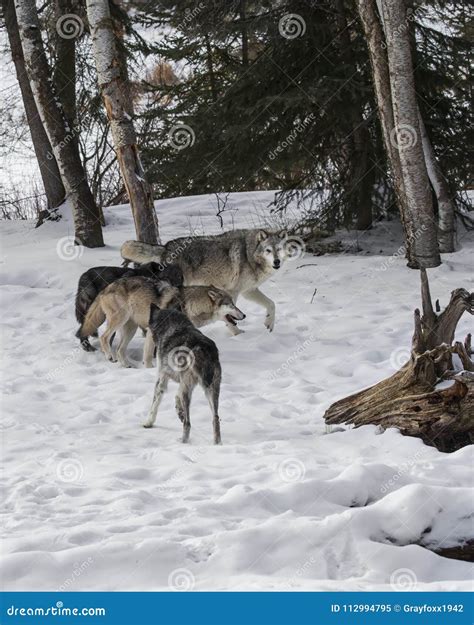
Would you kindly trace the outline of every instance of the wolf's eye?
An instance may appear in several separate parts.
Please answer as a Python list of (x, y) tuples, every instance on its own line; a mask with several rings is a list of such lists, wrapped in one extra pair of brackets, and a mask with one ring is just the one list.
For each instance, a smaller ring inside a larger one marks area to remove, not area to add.
[(273, 250), (271, 249), (273, 248), (268, 247), (265, 249), (265, 253), (270, 254), (271, 254)]

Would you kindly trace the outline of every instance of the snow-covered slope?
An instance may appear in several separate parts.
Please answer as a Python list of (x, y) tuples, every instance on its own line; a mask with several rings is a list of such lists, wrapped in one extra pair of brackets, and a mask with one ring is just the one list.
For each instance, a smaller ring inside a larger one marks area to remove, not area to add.
[[(191, 408), (191, 445), (181, 445), (172, 385), (162, 403), (155, 428), (146, 431), (140, 425), (150, 405), (156, 371), (140, 368), (142, 339), (138, 335), (131, 344), (136, 370), (106, 362), (101, 352), (85, 353), (77, 345), (73, 301), (78, 278), (87, 268), (102, 264), (119, 265), (119, 245), (134, 234), (128, 206), (107, 210), (106, 248), (92, 250), (71, 247), (65, 237), (72, 234), (70, 219), (34, 230), (32, 223), (1, 222), (3, 252), (1, 271), (3, 358), (3, 492), (5, 497), (1, 569), (4, 588), (17, 590), (182, 589), (469, 589), (472, 570), (470, 563), (445, 559), (415, 544), (421, 541), (448, 548), (473, 534), (472, 447), (447, 455), (392, 430), (381, 433), (374, 427), (326, 432), (322, 415), (331, 402), (391, 374), (407, 357), (412, 331), (412, 309), (419, 304), (419, 276), (405, 267), (397, 224), (381, 224), (358, 239), (363, 251), (354, 255), (306, 256), (289, 263), (261, 289), (277, 302), (276, 330), (271, 334), (263, 327), (263, 311), (242, 299), (245, 333), (231, 338), (221, 323), (203, 329), (219, 346), (224, 375), (221, 396), (223, 446), (213, 447), (211, 418), (202, 392), (196, 391)], [(219, 231), (213, 196), (157, 202), (163, 240), (193, 232)], [(463, 240), (461, 252), (445, 257), (443, 266), (430, 271), (432, 294), (444, 304), (455, 287), (473, 288), (473, 241)], [(223, 214), (225, 227), (260, 224), (270, 194), (231, 195), (229, 209)], [(458, 329), (463, 337), (472, 319), (465, 317)]]

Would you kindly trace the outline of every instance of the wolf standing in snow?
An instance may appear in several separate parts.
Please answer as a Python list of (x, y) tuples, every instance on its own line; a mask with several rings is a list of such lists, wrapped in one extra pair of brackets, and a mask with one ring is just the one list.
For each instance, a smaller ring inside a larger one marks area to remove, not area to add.
[(176, 400), (176, 411), (183, 425), (183, 443), (188, 442), (191, 427), (190, 420), (190, 404), (192, 393), (196, 385), (201, 385), (211, 408), (213, 420), (214, 444), (221, 444), (220, 422), (218, 408), (221, 378), (221, 369), (217, 347), (213, 341), (198, 331), (185, 314), (175, 309), (162, 310), (152, 303), (150, 312), (149, 329), (157, 346), (160, 365), (150, 413), (143, 427), (150, 428), (155, 423), (158, 409), (162, 396), (166, 389), (170, 378), (179, 384)]
[[(176, 308), (183, 311), (197, 328), (220, 319), (233, 329), (238, 321), (245, 318), (245, 314), (235, 306), (229, 294), (218, 288), (202, 286), (175, 288), (166, 281), (156, 281), (140, 276), (131, 276), (118, 279), (103, 290), (96, 298), (90, 307), (80, 328), (77, 335), (82, 342), (95, 333), (102, 323), (107, 319), (107, 328), (100, 338), (102, 351), (109, 360), (115, 361), (111, 346), (112, 336), (120, 329), (121, 338), (116, 356), (123, 366), (131, 367), (126, 357), (126, 350), (138, 327), (146, 329), (148, 325), (150, 306), (153, 303), (163, 308)], [(151, 368), (154, 349), (154, 343), (150, 332), (148, 331), (143, 352), (145, 365)]]
[[(75, 302), (76, 318), (81, 327), (90, 307), (100, 292), (115, 281), (123, 277), (140, 276), (147, 277), (155, 281), (164, 280), (170, 283), (171, 286), (178, 287), (182, 287), (183, 283), (183, 276), (181, 270), (176, 265), (169, 265), (165, 268), (152, 261), (135, 269), (131, 268), (104, 266), (94, 267), (83, 273), (79, 279)], [(95, 349), (90, 343), (87, 337), (81, 340), (81, 347), (86, 351), (95, 351)]]
[(171, 240), (164, 246), (147, 244), (135, 241), (127, 241), (122, 245), (121, 252), (125, 265), (132, 261), (138, 264), (154, 261), (165, 267), (172, 263), (178, 265), (183, 272), (185, 285), (214, 285), (228, 292), (235, 302), (240, 294), (247, 299), (261, 305), (266, 311), (265, 325), (271, 332), (274, 328), (275, 316), (275, 303), (257, 288), (278, 270), (287, 256), (287, 232), (272, 233), (262, 230), (235, 230), (218, 235), (190, 237)]

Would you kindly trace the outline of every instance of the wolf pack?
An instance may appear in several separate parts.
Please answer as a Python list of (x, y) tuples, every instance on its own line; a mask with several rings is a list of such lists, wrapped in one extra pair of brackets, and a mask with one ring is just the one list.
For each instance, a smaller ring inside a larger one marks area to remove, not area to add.
[[(214, 443), (221, 444), (219, 402), (222, 370), (216, 343), (197, 329), (215, 321), (222, 321), (233, 336), (242, 333), (237, 323), (246, 317), (236, 304), (239, 295), (265, 309), (265, 326), (271, 333), (275, 322), (275, 303), (259, 289), (260, 285), (273, 275), (291, 255), (291, 247), (286, 231), (275, 232), (262, 229), (240, 229), (216, 235), (184, 237), (171, 240), (164, 245), (153, 245), (137, 241), (126, 241), (121, 248), (123, 262), (121, 267), (102, 266), (91, 268), (80, 277), (75, 301), (76, 317), (80, 327), (76, 334), (84, 351), (96, 351), (89, 338), (98, 336), (98, 329), (106, 321), (106, 327), (99, 339), (101, 349), (107, 359), (128, 368), (132, 366), (127, 356), (127, 348), (139, 327), (144, 335), (143, 364), (152, 368), (155, 355), (159, 364), (152, 404), (144, 427), (149, 428), (154, 425), (162, 396), (171, 380), (177, 383), (176, 411), (183, 427), (183, 442), (188, 442), (191, 428), (190, 415), (191, 396), (197, 384), (202, 387), (212, 412)], [(116, 351), (113, 345), (119, 335)]]

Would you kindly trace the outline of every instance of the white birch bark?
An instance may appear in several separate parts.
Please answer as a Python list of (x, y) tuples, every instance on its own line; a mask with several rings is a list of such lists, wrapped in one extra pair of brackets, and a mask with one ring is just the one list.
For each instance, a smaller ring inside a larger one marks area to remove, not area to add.
[(58, 97), (55, 93), (49, 65), (45, 54), (35, 0), (15, 0), (15, 6), (26, 70), (38, 112), (51, 145), (68, 198), (72, 203), (76, 242), (88, 247), (104, 246), (100, 221), (100, 215), (87, 182), (73, 133), (68, 128)]
[(440, 262), (437, 231), (430, 186), (421, 137), (415, 88), (409, 31), (404, 0), (382, 0), (382, 18), (385, 31), (395, 129), (391, 138), (399, 154), (407, 205), (407, 217), (411, 225), (412, 234), (410, 266), (423, 268), (436, 267)]
[(148, 243), (155, 244), (159, 241), (158, 222), (154, 208), (152, 189), (146, 178), (139, 155), (135, 130), (132, 119), (133, 111), (127, 75), (126, 62), (120, 50), (109, 7), (108, 0), (86, 0), (88, 19), (91, 31), (93, 51), (97, 71), (98, 81), (110, 125), (114, 146), (123, 180), (131, 205), (138, 240)]

